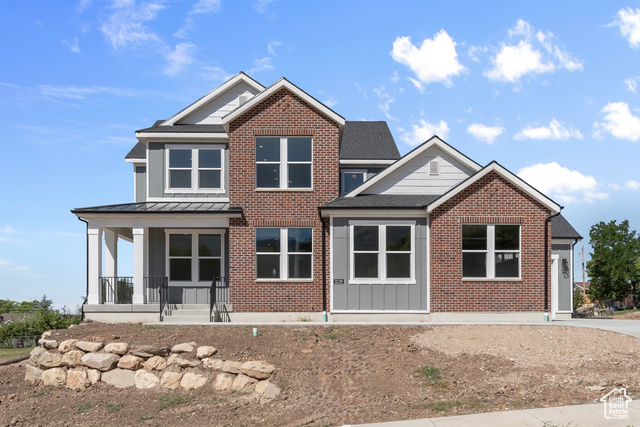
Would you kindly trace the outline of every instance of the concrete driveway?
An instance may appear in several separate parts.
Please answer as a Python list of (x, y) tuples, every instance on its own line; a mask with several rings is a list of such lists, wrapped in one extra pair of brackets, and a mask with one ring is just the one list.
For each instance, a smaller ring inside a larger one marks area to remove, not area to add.
[(552, 322), (553, 325), (566, 326), (586, 327), (599, 329), (616, 332), (633, 336), (640, 338), (640, 320), (625, 320), (612, 318), (614, 319), (582, 319), (560, 320), (556, 320)]

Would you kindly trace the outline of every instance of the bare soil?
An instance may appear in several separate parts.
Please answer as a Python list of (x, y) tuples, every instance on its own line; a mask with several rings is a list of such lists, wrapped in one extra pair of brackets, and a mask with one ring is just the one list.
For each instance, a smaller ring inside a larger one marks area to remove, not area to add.
[(119, 389), (100, 383), (80, 392), (32, 385), (24, 381), (24, 362), (0, 367), (0, 426), (99, 425), (118, 425), (269, 426), (334, 425), (389, 421), (482, 412), (591, 403), (595, 402), (613, 387), (625, 386), (634, 399), (640, 391), (640, 374), (636, 355), (640, 354), (640, 339), (602, 330), (551, 326), (460, 325), (456, 326), (259, 326), (259, 337), (253, 337), (251, 326), (172, 326), (114, 325), (87, 323), (71, 329), (54, 331), (51, 337), (59, 341), (71, 338), (142, 344), (173, 344), (194, 341), (199, 345), (212, 345), (219, 349), (218, 357), (237, 361), (264, 360), (276, 366), (275, 382), (283, 391), (273, 402), (262, 405), (250, 394), (219, 395), (209, 385), (193, 391), (143, 391), (135, 389)]

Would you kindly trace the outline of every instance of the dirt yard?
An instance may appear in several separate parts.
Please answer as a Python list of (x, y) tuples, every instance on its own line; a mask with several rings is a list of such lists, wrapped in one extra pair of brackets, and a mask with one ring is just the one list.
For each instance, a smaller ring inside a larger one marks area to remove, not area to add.
[(253, 337), (252, 328), (236, 326), (167, 326), (109, 325), (90, 323), (66, 330), (55, 331), (51, 337), (59, 342), (65, 339), (102, 339), (108, 342), (170, 345), (193, 341), (200, 345), (212, 345), (219, 349), (218, 358), (237, 360), (264, 360), (276, 366), (274, 381), (283, 391), (272, 403), (260, 405), (251, 394), (239, 393), (224, 396), (216, 393), (210, 384), (193, 391), (143, 391), (135, 389), (118, 389), (100, 382), (81, 392), (31, 385), (24, 381), (24, 362), (0, 367), (0, 426), (100, 425), (285, 426), (350, 424), (595, 402), (613, 387), (625, 386), (634, 399), (640, 392), (640, 373), (636, 356), (640, 353), (640, 339), (605, 331), (553, 326), (307, 326), (260, 326), (258, 337)]

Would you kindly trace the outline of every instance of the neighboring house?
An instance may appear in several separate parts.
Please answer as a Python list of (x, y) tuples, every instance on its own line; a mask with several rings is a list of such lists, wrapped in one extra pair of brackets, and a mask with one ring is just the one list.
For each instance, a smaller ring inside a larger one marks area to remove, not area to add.
[[(324, 310), (335, 320), (542, 320), (546, 309), (553, 318), (569, 317), (572, 310), (573, 246), (581, 237), (560, 214), (562, 207), (494, 161), (483, 167), (435, 136), (401, 158), (386, 122), (348, 121), (284, 78), (266, 88), (242, 72), (175, 115), (136, 132), (138, 142), (125, 159), (134, 165), (134, 203), (80, 208), (71, 211), (87, 223), (88, 271), (86, 318), (102, 321), (157, 321), (166, 304), (174, 308), (211, 307), (230, 321), (295, 320), (302, 317), (320, 320)], [(133, 277), (118, 277), (117, 252), (118, 240), (133, 242)]]

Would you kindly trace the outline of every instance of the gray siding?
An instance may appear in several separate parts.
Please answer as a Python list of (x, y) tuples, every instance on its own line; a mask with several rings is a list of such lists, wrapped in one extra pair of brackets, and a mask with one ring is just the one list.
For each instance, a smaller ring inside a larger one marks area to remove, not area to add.
[[(572, 309), (573, 287), (571, 275), (572, 263), (572, 252), (570, 244), (552, 244), (552, 254), (555, 254), (559, 255), (558, 264), (558, 311), (571, 311)], [(566, 273), (563, 273), (562, 269), (563, 259), (566, 259), (570, 270)]]
[(166, 261), (166, 254), (165, 247), (166, 243), (165, 238), (165, 231), (161, 228), (150, 228), (149, 231), (149, 276), (166, 276), (166, 270), (165, 265)]
[(240, 82), (223, 93), (218, 96), (206, 105), (202, 106), (192, 113), (181, 120), (179, 123), (184, 124), (221, 124), (224, 116), (239, 106), (239, 97), (243, 95), (249, 98), (257, 94), (258, 91), (244, 82)]
[[(358, 219), (333, 218), (333, 227), (331, 232), (333, 248), (333, 309), (338, 310), (371, 310), (378, 311), (427, 310), (427, 273), (426, 269), (427, 249), (427, 225), (426, 218), (411, 218), (406, 220), (416, 222), (414, 248), (415, 246), (415, 272), (416, 284), (389, 283), (379, 284), (356, 284), (349, 281), (350, 261), (349, 250), (350, 246), (349, 237), (349, 222)], [(390, 219), (378, 218), (381, 224), (389, 220), (400, 220), (403, 218), (396, 218)]]
[(135, 202), (146, 202), (146, 166), (135, 166), (134, 172), (135, 180), (135, 187), (136, 191), (135, 198)]

